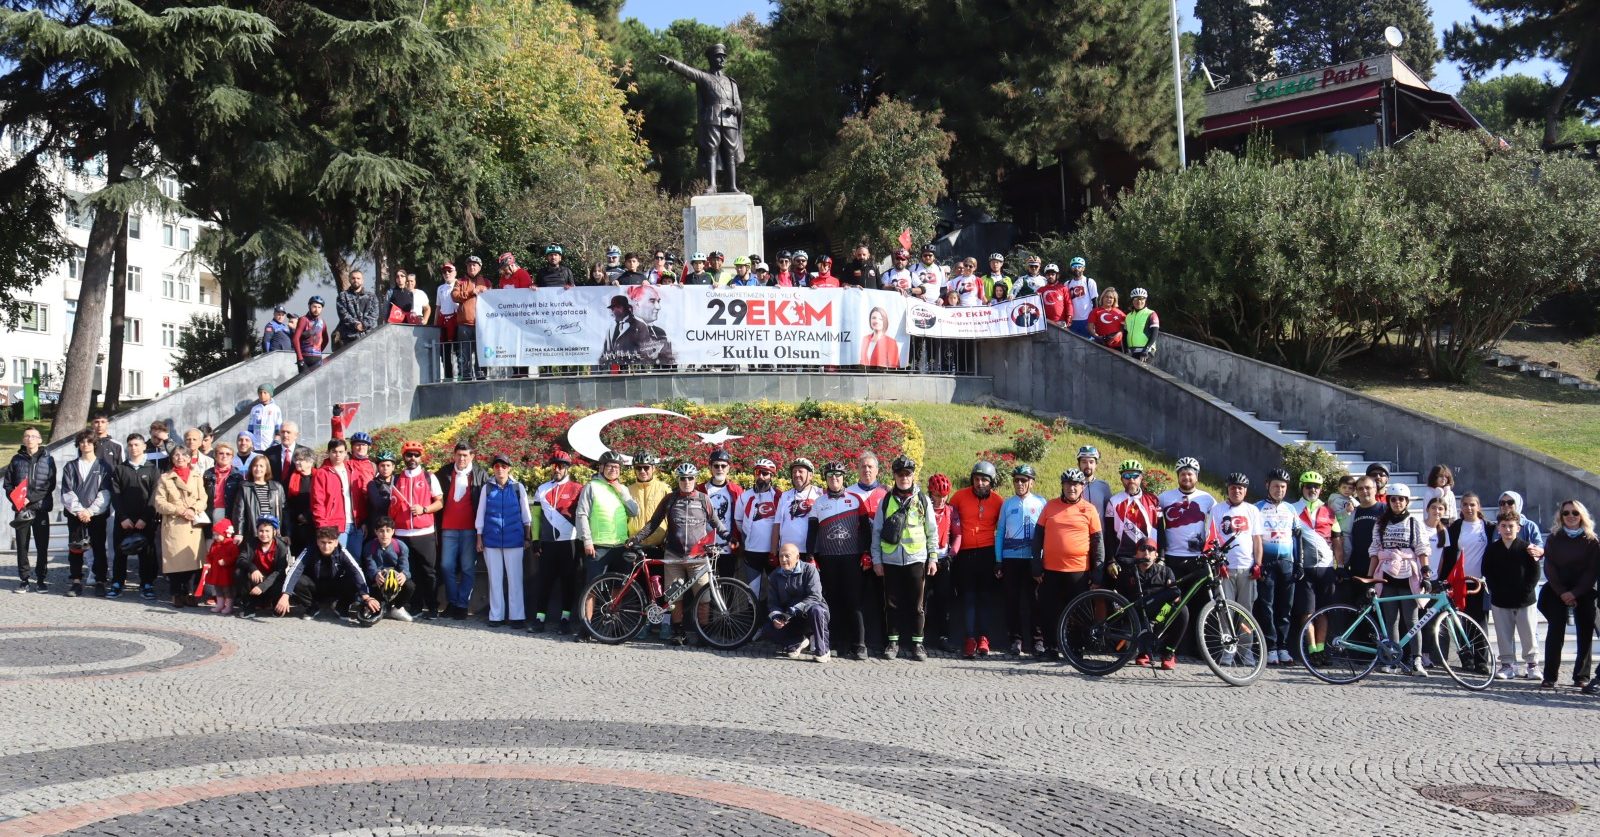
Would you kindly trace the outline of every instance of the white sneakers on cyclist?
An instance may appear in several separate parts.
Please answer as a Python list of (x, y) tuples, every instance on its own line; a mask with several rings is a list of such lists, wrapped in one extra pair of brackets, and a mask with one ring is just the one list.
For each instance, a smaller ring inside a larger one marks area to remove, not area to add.
[(1287, 650), (1280, 650), (1269, 652), (1269, 664), (1292, 664), (1293, 660)]
[(388, 618), (403, 622), (412, 622), (413, 618), (404, 606), (398, 606), (391, 609), (388, 614)]
[(1428, 670), (1424, 667), (1421, 657), (1414, 658), (1407, 673), (1413, 676), (1429, 677)]
[(1538, 679), (1541, 675), (1536, 673), (1535, 669), (1538, 667), (1538, 663), (1527, 663), (1524, 666), (1521, 678), (1528, 680)]
[(790, 659), (796, 659), (800, 658), (802, 654), (810, 645), (810, 640), (804, 637), (798, 644), (783, 651), (783, 655)]
[(1503, 664), (1499, 669), (1495, 677), (1500, 680), (1510, 680), (1517, 676), (1514, 664)]
[(819, 663), (828, 663), (831, 658), (831, 652), (824, 652), (816, 655), (814, 658), (814, 662)]

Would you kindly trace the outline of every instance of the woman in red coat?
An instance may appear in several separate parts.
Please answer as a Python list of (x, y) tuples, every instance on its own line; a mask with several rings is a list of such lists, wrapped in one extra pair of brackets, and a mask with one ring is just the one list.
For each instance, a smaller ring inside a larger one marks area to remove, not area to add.
[(869, 313), (869, 333), (862, 343), (861, 365), (868, 367), (889, 368), (898, 368), (900, 364), (900, 351), (897, 341), (888, 334), (889, 318), (884, 308), (874, 306)]

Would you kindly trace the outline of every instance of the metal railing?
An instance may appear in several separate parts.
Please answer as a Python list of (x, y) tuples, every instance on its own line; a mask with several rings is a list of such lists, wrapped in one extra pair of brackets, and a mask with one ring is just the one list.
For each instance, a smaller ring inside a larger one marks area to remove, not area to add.
[(890, 368), (849, 365), (826, 366), (781, 364), (716, 364), (698, 365), (680, 364), (669, 366), (644, 364), (532, 366), (526, 367), (484, 366), (477, 362), (476, 341), (437, 341), (432, 348), (433, 370), (438, 373), (440, 382), (459, 382), (473, 380), (494, 380), (545, 377), (571, 377), (628, 374), (706, 372), (742, 374), (780, 372), (842, 372), (884, 374), (923, 374), (973, 376), (978, 374), (977, 341), (968, 339), (934, 338), (912, 336), (910, 342), (907, 363), (904, 367)]

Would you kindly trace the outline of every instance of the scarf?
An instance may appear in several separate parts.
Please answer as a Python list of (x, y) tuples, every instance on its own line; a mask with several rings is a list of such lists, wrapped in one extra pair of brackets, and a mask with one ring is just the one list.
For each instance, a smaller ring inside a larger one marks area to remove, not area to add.
[(190, 466), (185, 466), (183, 467), (174, 467), (173, 472), (179, 479), (181, 481), (186, 483), (190, 479), (191, 470)]

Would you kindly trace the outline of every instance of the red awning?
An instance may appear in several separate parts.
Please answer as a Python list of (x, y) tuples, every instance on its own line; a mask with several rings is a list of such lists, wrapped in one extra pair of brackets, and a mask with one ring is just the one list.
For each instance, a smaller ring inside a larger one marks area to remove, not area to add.
[(1367, 108), (1377, 103), (1383, 82), (1380, 81), (1300, 98), (1218, 116), (1204, 118), (1200, 137), (1208, 140), (1228, 135), (1313, 117), (1320, 117)]

